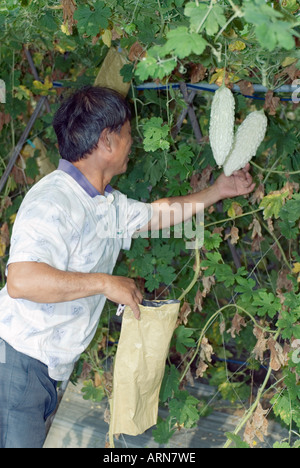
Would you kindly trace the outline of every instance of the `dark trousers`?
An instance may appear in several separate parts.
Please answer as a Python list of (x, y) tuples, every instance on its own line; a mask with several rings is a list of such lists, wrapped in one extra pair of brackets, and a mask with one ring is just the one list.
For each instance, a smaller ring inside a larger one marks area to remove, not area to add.
[(47, 418), (56, 409), (57, 399), (56, 382), (49, 377), (47, 366), (39, 361), (17, 351), (0, 338), (0, 448), (42, 448), (45, 440), (46, 434), (45, 423)]

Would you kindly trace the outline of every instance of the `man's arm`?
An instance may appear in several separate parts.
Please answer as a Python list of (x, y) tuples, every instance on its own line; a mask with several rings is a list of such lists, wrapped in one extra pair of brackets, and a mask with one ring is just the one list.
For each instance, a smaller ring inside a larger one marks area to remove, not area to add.
[(8, 293), (13, 299), (23, 299), (38, 303), (54, 303), (70, 301), (85, 297), (97, 295), (104, 295), (108, 299), (116, 303), (121, 303), (130, 306), (134, 313), (137, 319), (140, 315), (139, 304), (144, 298), (136, 286), (134, 280), (125, 277), (115, 276), (99, 273), (87, 273), (67, 272), (56, 269), (44, 263), (30, 262), (18, 262), (8, 265), (7, 285)]
[(255, 185), (249, 172), (250, 165), (248, 163), (245, 168), (235, 172), (232, 176), (227, 177), (223, 174), (220, 175), (213, 185), (199, 192), (191, 194), (185, 196), (173, 197), (158, 200), (152, 203), (153, 211), (153, 215), (151, 221), (139, 230), (142, 232), (163, 229), (180, 223), (186, 221), (201, 210), (205, 209), (219, 201), (226, 198), (230, 198), (251, 193), (254, 189)]

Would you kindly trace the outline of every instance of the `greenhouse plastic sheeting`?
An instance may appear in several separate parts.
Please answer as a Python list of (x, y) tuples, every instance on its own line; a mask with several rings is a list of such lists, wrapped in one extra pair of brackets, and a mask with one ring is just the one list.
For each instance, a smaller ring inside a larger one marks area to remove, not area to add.
[(114, 365), (113, 392), (110, 402), (111, 411), (110, 434), (119, 434), (136, 435), (141, 434), (157, 423), (159, 395), (171, 339), (175, 328), (180, 306), (180, 301), (145, 301), (140, 305), (141, 317), (138, 321), (129, 307), (125, 308), (119, 342)]

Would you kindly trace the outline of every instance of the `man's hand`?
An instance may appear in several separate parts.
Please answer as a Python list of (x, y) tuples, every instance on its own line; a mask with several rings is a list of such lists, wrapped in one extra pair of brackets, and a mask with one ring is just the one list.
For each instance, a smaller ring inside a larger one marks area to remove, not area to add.
[(128, 305), (132, 310), (136, 319), (140, 319), (140, 313), (139, 304), (141, 304), (143, 297), (141, 293), (133, 280), (126, 277), (116, 276), (107, 276), (106, 283), (104, 288), (103, 293), (108, 299), (118, 304)]
[(243, 169), (235, 172), (230, 176), (228, 177), (223, 173), (219, 176), (214, 185), (218, 190), (220, 196), (220, 200), (227, 198), (231, 198), (251, 193), (255, 187), (255, 183), (253, 183), (252, 177), (249, 172), (250, 164), (248, 163)]
[(130, 306), (136, 318), (140, 319), (140, 312), (139, 305), (142, 301), (143, 297), (132, 279), (101, 273), (91, 273), (67, 272), (56, 269), (44, 263), (30, 262), (19, 262), (9, 264), (7, 282), (8, 294), (15, 299), (23, 299), (38, 303), (56, 303), (69, 301), (101, 294), (112, 301), (118, 304), (124, 304)]

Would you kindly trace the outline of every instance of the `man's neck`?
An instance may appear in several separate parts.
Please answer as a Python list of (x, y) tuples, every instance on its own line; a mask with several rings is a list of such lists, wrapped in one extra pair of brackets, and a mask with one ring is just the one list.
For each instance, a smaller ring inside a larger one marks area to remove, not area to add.
[(105, 191), (106, 186), (110, 183), (111, 178), (107, 176), (102, 172), (98, 169), (97, 169), (91, 164), (87, 164), (87, 160), (81, 160), (73, 163), (74, 165), (87, 179), (103, 196)]

